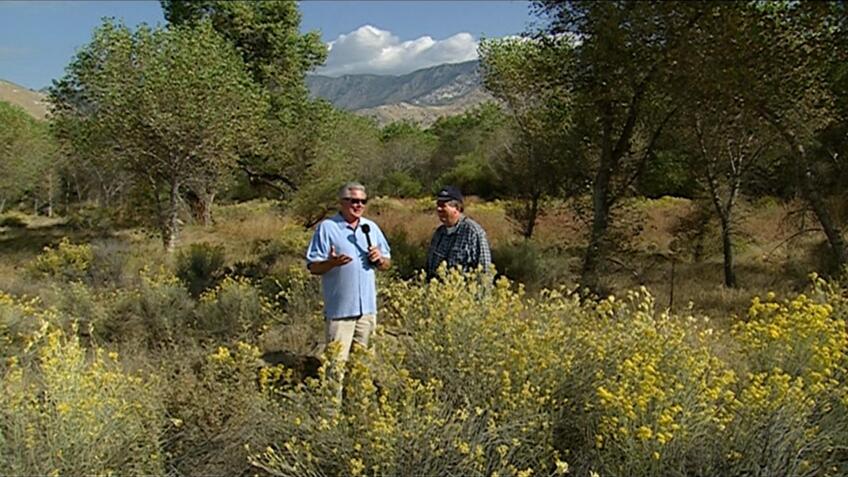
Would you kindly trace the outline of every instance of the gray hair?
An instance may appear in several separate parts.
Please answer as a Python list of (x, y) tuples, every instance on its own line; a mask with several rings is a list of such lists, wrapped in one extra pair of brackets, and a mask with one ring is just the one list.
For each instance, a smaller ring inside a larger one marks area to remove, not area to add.
[(367, 194), (365, 186), (358, 182), (346, 182), (338, 191), (338, 198), (340, 199), (349, 198), (349, 192), (354, 190), (358, 190), (363, 192), (363, 194)]
[(457, 209), (461, 212), (464, 212), (464, 203), (454, 199), (450, 199), (452, 200), (444, 201), (445, 205), (449, 205)]

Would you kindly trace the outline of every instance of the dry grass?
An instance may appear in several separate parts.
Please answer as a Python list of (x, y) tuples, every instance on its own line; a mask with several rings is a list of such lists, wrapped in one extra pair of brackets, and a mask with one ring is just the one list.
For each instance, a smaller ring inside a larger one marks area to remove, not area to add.
[[(755, 205), (743, 205), (740, 222), (741, 230), (736, 260), (739, 288), (731, 291), (723, 287), (722, 257), (716, 246), (702, 263), (692, 263), (689, 256), (678, 257), (675, 272), (673, 309), (682, 312), (692, 301), (695, 311), (723, 316), (739, 313), (746, 308), (752, 296), (773, 291), (783, 296), (806, 286), (808, 274), (822, 264), (815, 251), (821, 248), (822, 238), (818, 232), (798, 235), (797, 205), (763, 201)], [(668, 304), (671, 297), (671, 264), (668, 252), (676, 223), (694, 209), (695, 205), (686, 199), (663, 198), (656, 200), (638, 200), (630, 204), (633, 216), (643, 220), (640, 233), (632, 239), (636, 253), (618, 258), (618, 263), (609, 266), (606, 276), (611, 289), (618, 292), (643, 285), (654, 293), (659, 304)], [(257, 244), (309, 232), (299, 227), (271, 202), (254, 202), (216, 207), (213, 226), (185, 225), (180, 238), (180, 248), (202, 242), (223, 246), (229, 263), (252, 258)], [(541, 266), (557, 268), (556, 280), (562, 285), (573, 285), (578, 279), (580, 247), (585, 246), (586, 227), (567, 204), (549, 209), (540, 219), (532, 244), (547, 257)], [(91, 237), (66, 229), (59, 221), (27, 218), (30, 228), (0, 232), (0, 289), (32, 291), (21, 269), (46, 246), (56, 242), (63, 236), (70, 235), (72, 242), (91, 241)], [(377, 222), (389, 236), (404, 231), (408, 242), (425, 248), (439, 223), (431, 200), (376, 198), (369, 205), (366, 215)], [(115, 231), (109, 240), (133, 250), (126, 270), (172, 265), (172, 258), (162, 252), (160, 239), (155, 234), (138, 230)], [(486, 229), (493, 248), (520, 241), (513, 224), (506, 217), (503, 203), (480, 201), (469, 197), (466, 213)], [(714, 246), (719, 237), (709, 237), (708, 241)]]

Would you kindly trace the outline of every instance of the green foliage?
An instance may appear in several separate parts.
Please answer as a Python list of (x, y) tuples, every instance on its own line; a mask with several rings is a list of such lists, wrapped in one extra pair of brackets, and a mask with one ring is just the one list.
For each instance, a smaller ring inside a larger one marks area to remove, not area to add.
[(316, 30), (302, 35), (299, 29), (301, 18), (296, 1), (278, 0), (258, 2), (220, 2), (212, 0), (160, 0), (166, 20), (174, 25), (196, 24), (206, 19), (211, 23), (212, 27), (238, 50), (255, 80), (269, 89), (275, 90), (275, 95), (288, 96), (288, 101), (305, 98), (304, 76), (306, 72), (323, 63), (327, 54), (327, 49)]
[[(378, 130), (371, 119), (357, 117), (349, 112), (330, 112), (320, 131), (322, 140), (316, 151), (314, 161), (299, 173), (302, 180), (290, 204), (292, 212), (302, 219), (303, 224), (309, 226), (317, 223), (331, 211), (337, 208), (338, 200), (336, 196), (339, 187), (347, 181), (356, 180), (363, 171), (364, 166), (378, 154), (379, 148)], [(305, 167), (306, 163), (299, 163), (299, 167)]]
[(514, 281), (532, 286), (537, 284), (542, 273), (540, 261), (540, 252), (537, 246), (527, 240), (523, 240), (515, 243), (505, 243), (492, 248), (492, 260), (498, 273)]
[(406, 231), (402, 228), (398, 228), (388, 232), (386, 238), (391, 246), (392, 254), (392, 272), (402, 279), (410, 279), (419, 275), (426, 266), (426, 257), (428, 244), (424, 242), (417, 243), (410, 240)]
[(176, 276), (186, 285), (191, 296), (197, 298), (205, 291), (217, 285), (223, 276), (225, 261), (225, 252), (223, 246), (204, 243), (191, 244), (188, 249), (179, 251), (176, 257), (175, 272)]
[(262, 329), (270, 323), (275, 311), (271, 304), (251, 282), (245, 279), (238, 279), (226, 278), (217, 287), (204, 293), (197, 308), (195, 327), (200, 336), (207, 336), (219, 342), (228, 340), (232, 341), (238, 338), (248, 338), (257, 336)]
[(24, 217), (18, 214), (6, 213), (0, 217), (0, 227), (6, 227), (16, 229), (21, 229), (27, 227), (27, 223)]
[(673, 151), (659, 151), (655, 159), (648, 164), (639, 178), (638, 186), (640, 194), (648, 198), (656, 198), (667, 196), (693, 198), (697, 190), (697, 183), (694, 175), (688, 165), (686, 156)]
[(436, 148), (431, 154), (427, 171), (420, 177), (425, 188), (434, 192), (439, 188), (442, 176), (457, 166), (457, 161), (463, 157), (482, 157), (488, 164), (494, 160), (502, 142), (500, 136), (504, 131), (508, 119), (497, 103), (487, 102), (460, 115), (439, 118), (428, 130), (438, 139)]
[(93, 257), (93, 253), (90, 245), (86, 244), (73, 245), (68, 238), (64, 237), (55, 248), (47, 247), (30, 265), (30, 271), (36, 276), (47, 277), (70, 282), (88, 279)]
[(365, 157), (361, 164), (363, 183), (374, 185), (372, 195), (387, 195), (405, 197), (420, 196), (423, 186), (422, 181), (428, 181), (432, 172), (428, 170), (430, 158), (437, 145), (436, 136), (414, 124), (403, 122), (396, 122), (384, 127), (380, 133), (380, 143), (379, 153), (371, 157)]
[(484, 156), (482, 152), (476, 151), (455, 157), (456, 165), (439, 178), (437, 185), (453, 185), (460, 188), (465, 195), (477, 195), (483, 198), (492, 199), (503, 191), (501, 179), (492, 166), (490, 159)]
[(122, 371), (118, 355), (95, 347), (90, 359), (76, 337), (48, 327), (31, 342), (35, 356), (31, 363), (18, 362), (15, 358), (3, 368), (0, 398), (0, 464), (5, 472), (17, 475), (52, 475), (164, 474), (162, 451), (160, 447), (164, 411), (156, 380)]
[(160, 228), (166, 248), (173, 249), (178, 232), (177, 212), (180, 188), (200, 183), (213, 190), (223, 172), (234, 166), (237, 156), (252, 150), (268, 107), (267, 96), (250, 79), (244, 63), (233, 47), (218, 35), (207, 22), (202, 22), (195, 27), (181, 27), (168, 30), (152, 30), (144, 26), (133, 32), (124, 26), (106, 21), (95, 31), (92, 41), (77, 54), (66, 75), (52, 90), (58, 124), (70, 124), (83, 130), (89, 146), (116, 154), (112, 156), (139, 186), (147, 187), (156, 216), (152, 218)]
[(111, 300), (110, 312), (103, 323), (94, 330), (106, 340), (130, 343), (153, 349), (166, 347), (187, 337), (194, 321), (196, 304), (180, 281), (163, 270), (156, 272), (142, 270), (137, 286), (117, 292)]
[(28, 198), (46, 202), (50, 201), (58, 191), (58, 186), (51, 190), (51, 180), (55, 181), (56, 160), (58, 155), (56, 144), (50, 135), (46, 124), (38, 122), (22, 109), (0, 100), (0, 214), (6, 207), (17, 205), (17, 202)]
[(407, 198), (412, 197), (418, 197), (422, 195), (423, 186), (421, 182), (406, 172), (399, 171), (395, 171), (387, 174), (381, 179), (376, 188), (381, 195), (387, 195), (393, 197)]

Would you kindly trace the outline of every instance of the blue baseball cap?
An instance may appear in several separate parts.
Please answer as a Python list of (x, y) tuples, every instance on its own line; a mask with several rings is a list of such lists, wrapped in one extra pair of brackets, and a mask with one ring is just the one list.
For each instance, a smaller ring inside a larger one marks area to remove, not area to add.
[(465, 200), (461, 192), (457, 187), (451, 186), (446, 186), (439, 191), (437, 195), (437, 201), (449, 201), (454, 200), (461, 203)]

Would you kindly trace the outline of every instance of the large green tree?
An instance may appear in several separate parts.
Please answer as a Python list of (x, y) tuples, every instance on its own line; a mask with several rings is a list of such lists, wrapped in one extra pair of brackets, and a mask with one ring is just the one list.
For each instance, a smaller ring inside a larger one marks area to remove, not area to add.
[(52, 211), (53, 199), (57, 190), (56, 167), (57, 152), (55, 143), (49, 133), (47, 125), (32, 118), (22, 109), (0, 100), (0, 213), (8, 206), (26, 200), (31, 200), (36, 212), (41, 204), (47, 204), (49, 215)]
[(609, 238), (611, 211), (620, 199), (632, 190), (647, 163), (656, 156), (658, 140), (678, 107), (665, 89), (676, 73), (675, 61), (685, 52), (686, 45), (708, 7), (702, 2), (660, 2), (553, 0), (535, 0), (535, 9), (542, 19), (541, 37), (568, 37), (575, 41), (573, 71), (561, 80), (571, 82), (574, 99), (575, 129), (581, 143), (572, 151), (586, 178), (591, 201), (591, 225), (588, 245), (584, 256), (580, 281), (584, 289), (600, 290), (600, 268), (604, 263), (612, 244)]
[(312, 175), (308, 169), (317, 162), (321, 147), (316, 140), (324, 134), (320, 131), (335, 120), (326, 106), (309, 99), (305, 81), (306, 73), (324, 62), (328, 51), (317, 31), (300, 33), (301, 16), (296, 2), (291, 0), (235, 1), (201, 0), (160, 0), (166, 18), (171, 25), (191, 25), (201, 21), (209, 21), (213, 28), (234, 46), (243, 59), (254, 80), (268, 91), (271, 101), (265, 138), (266, 147), (252, 154), (245, 154), (238, 160), (242, 171), (250, 177), (252, 182), (264, 184), (286, 199), (298, 193)]
[(530, 39), (510, 38), (483, 42), (480, 47), (481, 66), (485, 87), (504, 104), (509, 118), (513, 139), (505, 142), (497, 167), (505, 190), (518, 203), (508, 209), (510, 217), (518, 223), (520, 231), (525, 238), (531, 238), (545, 198), (561, 189), (568, 178), (565, 173), (569, 156), (565, 149), (571, 130), (571, 81), (563, 81), (562, 75), (567, 75), (570, 70), (572, 46), (569, 38), (551, 38)]
[(754, 3), (752, 17), (735, 40), (745, 54), (746, 62), (732, 71), (735, 83), (732, 88), (753, 110), (777, 132), (792, 160), (797, 189), (812, 213), (816, 217), (827, 240), (836, 268), (844, 267), (848, 262), (848, 252), (840, 221), (828, 198), (830, 191), (825, 185), (832, 184), (832, 156), (820, 147), (821, 134), (840, 122), (835, 77), (840, 66), (845, 60), (845, 37), (848, 33), (844, 3), (810, 2), (794, 2)]
[(117, 160), (122, 169), (147, 190), (151, 209), (167, 250), (173, 250), (178, 236), (181, 190), (199, 181), (209, 184), (235, 164), (236, 158), (259, 142), (259, 133), (268, 108), (267, 98), (252, 80), (243, 61), (234, 48), (205, 22), (193, 26), (168, 29), (153, 29), (143, 26), (134, 32), (120, 24), (107, 21), (94, 31), (93, 40), (79, 52), (68, 68), (65, 77), (53, 88), (54, 114), (59, 121), (72, 118), (90, 139), (87, 144)]

